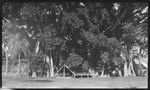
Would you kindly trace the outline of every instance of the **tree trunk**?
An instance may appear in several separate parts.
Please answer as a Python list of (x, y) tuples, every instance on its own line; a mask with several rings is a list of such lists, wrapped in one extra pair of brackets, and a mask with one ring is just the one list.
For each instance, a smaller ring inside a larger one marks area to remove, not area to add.
[(129, 61), (129, 57), (130, 55), (129, 50), (129, 46), (127, 44), (125, 47), (127, 50), (127, 56), (125, 56), (125, 60), (124, 69), (124, 76), (128, 76), (129, 74), (129, 67), (130, 69), (129, 65), (130, 67)]
[(135, 76), (135, 73), (133, 69), (132, 57), (132, 53), (133, 52), (129, 51), (129, 61), (128, 72), (128, 76), (132, 76), (131, 75)]
[(5, 74), (7, 74), (8, 70), (8, 55), (7, 51), (5, 51), (6, 59), (6, 65)]
[[(47, 51), (46, 48), (44, 49), (45, 50), (45, 55), (44, 55), (44, 58), (47, 64), (48, 63), (48, 65), (50, 66), (50, 59), (49, 59), (49, 53), (47, 53)], [(47, 76), (46, 77), (49, 77), (50, 76), (50, 67), (48, 68), (48, 70), (47, 70)], [(48, 54), (48, 55), (47, 54)]]
[[(44, 57), (47, 64), (48, 62), (49, 67), (50, 65), (50, 61), (49, 56), (45, 55)], [(47, 76), (45, 77), (49, 77), (50, 75), (50, 68), (49, 70), (50, 66), (47, 71)]]
[(122, 76), (121, 70), (118, 70), (119, 76), (123, 77)]
[(127, 62), (125, 62), (124, 67), (124, 76), (127, 76), (128, 75), (127, 70)]
[(139, 69), (139, 75), (142, 76), (142, 71), (141, 64), (141, 60), (139, 58), (139, 67), (140, 71)]
[(26, 73), (27, 77), (29, 77), (30, 70), (29, 66), (30, 68), (30, 61), (28, 59), (27, 70), (27, 75)]
[(131, 65), (129, 64), (131, 64), (130, 51), (129, 52), (127, 58), (126, 56), (126, 61), (124, 67), (124, 76), (130, 76), (131, 74)]
[(140, 68), (139, 72), (140, 70), (139, 75), (142, 76), (142, 72), (141, 61), (141, 56), (140, 58), (141, 54), (141, 49), (140, 47), (139, 55), (140, 59), (139, 57), (139, 70)]
[(132, 58), (133, 56), (131, 51), (131, 58), (130, 56), (131, 62), (130, 66), (131, 64), (131, 70), (133, 74), (131, 75), (136, 76), (135, 72), (133, 68), (133, 59)]
[(19, 50), (18, 59), (19, 57), (18, 62), (18, 67), (16, 75), (19, 77), (20, 77), (21, 71), (21, 63), (20, 56), (20, 52)]
[(53, 77), (54, 77), (54, 69), (52, 56), (51, 50), (50, 52), (51, 56), (50, 54), (51, 58), (50, 61), (51, 63), (50, 68), (51, 66), (50, 71), (50, 76)]
[(131, 66), (131, 60), (132, 62), (131, 58), (132, 60), (131, 55), (130, 49), (129, 45), (126, 46), (128, 54), (126, 58), (126, 62), (124, 68), (124, 76), (128, 76), (132, 75), (131, 72), (132, 69), (131, 68), (132, 64)]
[(102, 72), (100, 76), (103, 77), (104, 75), (104, 63), (102, 67)]
[(131, 76), (131, 59), (130, 50), (129, 53), (129, 61), (128, 72), (128, 76)]

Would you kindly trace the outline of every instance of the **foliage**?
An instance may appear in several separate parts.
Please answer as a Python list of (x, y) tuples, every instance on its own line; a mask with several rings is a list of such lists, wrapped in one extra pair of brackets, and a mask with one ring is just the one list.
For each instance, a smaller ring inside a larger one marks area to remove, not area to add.
[(43, 46), (45, 44), (46, 45), (46, 49), (50, 49), (48, 50), (54, 49), (56, 45), (60, 45), (63, 41), (63, 39), (57, 36), (55, 35), (57, 35), (56, 30), (53, 26), (52, 28), (52, 24), (51, 26), (48, 26), (44, 28), (44, 32), (45, 31), (42, 37), (43, 41), (42, 40)]
[(63, 23), (66, 24), (67, 24), (73, 27), (74, 28), (79, 28), (79, 27), (84, 25), (83, 21), (82, 20), (78, 18), (77, 14), (73, 12), (69, 13), (64, 12), (64, 14), (63, 12), (64, 17), (62, 17)]
[(123, 58), (115, 56), (115, 57), (112, 58), (112, 62), (116, 65), (120, 65), (125, 63), (124, 62)]
[(109, 53), (108, 52), (104, 52), (101, 56), (103, 62), (106, 63), (108, 60), (109, 62)]
[[(95, 36), (91, 33), (85, 33), (85, 37), (86, 37), (88, 41), (89, 39), (89, 41), (99, 45), (100, 46), (102, 46), (108, 48), (108, 51), (111, 52), (112, 55), (116, 54), (120, 54), (121, 52), (119, 51), (122, 51), (125, 55), (126, 53), (124, 49), (121, 44), (120, 44), (116, 38), (107, 38), (105, 35), (101, 34), (97, 36)], [(109, 53), (108, 52), (104, 52), (101, 56), (102, 57), (102, 61), (104, 62), (109, 61), (110, 57), (109, 58)], [(97, 39), (93, 39), (97, 37), (98, 37), (100, 38)], [(113, 60), (117, 60), (117, 61), (119, 60), (115, 59)]]
[(83, 72), (85, 70), (89, 70), (90, 67), (87, 61), (84, 61), (82, 65)]
[(87, 31), (83, 31), (83, 34), (85, 35), (83, 35), (88, 41), (92, 43), (97, 44), (100, 46), (106, 47), (109, 48), (114, 47), (112, 48), (117, 48), (121, 50), (122, 50), (122, 46), (119, 42), (115, 37), (111, 38), (106, 38), (108, 37), (103, 34), (104, 33), (97, 34), (99, 35), (95, 35), (92, 33)]
[(127, 34), (124, 34), (124, 39), (128, 39), (139, 44), (141, 44), (141, 43), (145, 45), (147, 45), (148, 35), (147, 31), (148, 33), (148, 28), (147, 23), (142, 23), (136, 26), (131, 25), (133, 24), (128, 24), (124, 26), (125, 30), (123, 31)]
[(3, 33), (3, 39), (2, 37), (3, 41), (3, 42), (6, 48), (7, 46), (8, 48), (8, 54), (10, 54), (12, 59), (16, 57), (17, 57), (19, 51), (22, 51), (23, 52), (25, 56), (27, 56), (27, 52), (26, 52), (29, 45), (29, 44), (26, 38), (23, 37), (22, 33), (19, 32), (19, 28), (18, 30), (16, 23), (14, 26), (13, 22), (9, 21), (11, 22), (9, 22), (3, 26), (7, 27), (2, 29), (6, 29), (4, 30), (7, 32)]
[(71, 54), (64, 63), (70, 68), (71, 67), (75, 67), (81, 65), (83, 60), (84, 60), (82, 57), (74, 53), (71, 53)]
[(102, 61), (98, 60), (98, 61), (96, 69), (98, 72), (102, 71), (104, 63)]
[[(38, 54), (35, 55), (34, 54), (30, 55), (29, 60), (30, 60), (30, 65), (29, 65), (30, 70), (32, 70), (33, 72), (36, 72), (37, 70), (43, 70), (46, 69), (47, 70), (49, 66), (46, 66), (46, 68), (45, 68), (45, 64), (46, 64), (44, 60), (44, 54), (40, 51)], [(48, 65), (48, 64), (47, 65)]]
[[(43, 50), (51, 50), (54, 55), (53, 50), (58, 49), (59, 53), (59, 58), (66, 49), (67, 55), (71, 49), (74, 48), (76, 49), (77, 53), (83, 53), (79, 56), (86, 58), (84, 57), (89, 57), (91, 58), (90, 62), (96, 62), (91, 64), (95, 65), (95, 63), (100, 62), (99, 58), (100, 54), (96, 56), (93, 56), (96, 50), (102, 50), (102, 52), (109, 52), (109, 59), (121, 62), (120, 54), (129, 55), (129, 51), (136, 42), (144, 48), (149, 44), (147, 43), (148, 37), (148, 23), (147, 25), (148, 17), (148, 4), (145, 2), (141, 3), (137, 2), (138, 3), (130, 2), (131, 3), (125, 2), (115, 2), (117, 3), (112, 2), (108, 3), (102, 2), (103, 3), (97, 2), (90, 3), (88, 2), (82, 2), (82, 4), (77, 2), (67, 2), (63, 3), (55, 2), (34, 3), (28, 2), (30, 3), (4, 3), (2, 7), (2, 11), (3, 19), (10, 19), (14, 23), (5, 25), (9, 27), (2, 26), (4, 32), (4, 28), (12, 27), (7, 30), (13, 33), (13, 34), (19, 31), (23, 31), (27, 35), (32, 37), (30, 38), (35, 38), (40, 39), (43, 44), (41, 48)], [(23, 30), (16, 29), (16, 25), (21, 28), (22, 26), (27, 28)], [(89, 56), (87, 53), (88, 49), (92, 55)], [(79, 38), (83, 43), (78, 43)], [(8, 38), (14, 37), (10, 35)], [(81, 47), (82, 50), (77, 50)], [(69, 56), (65, 55), (66, 59)], [(2, 24), (5, 24), (4, 20)], [(90, 57), (96, 57), (94, 59)], [(12, 32), (13, 28), (15, 30)], [(56, 61), (58, 60), (53, 60)]]

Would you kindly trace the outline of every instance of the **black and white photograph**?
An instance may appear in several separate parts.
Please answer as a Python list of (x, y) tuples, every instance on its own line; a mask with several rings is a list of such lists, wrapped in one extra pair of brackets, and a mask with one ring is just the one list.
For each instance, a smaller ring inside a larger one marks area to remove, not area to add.
[(32, 89), (30, 88), (38, 89), (47, 88), (51, 89), (58, 88), (62, 89), (75, 88), (85, 89), (91, 88), (108, 89), (134, 89), (141, 88), (148, 89), (148, 2), (138, 2), (116, 1), (108, 2), (87, 0), (89, 1), (66, 1), (60, 0), (56, 1), (50, 0), (37, 2), (29, 1), (23, 2), (19, 1), (10, 2), (6, 1), (2, 3), (2, 40), (1, 73), (2, 73), (1, 80), (1, 90), (22, 89)]

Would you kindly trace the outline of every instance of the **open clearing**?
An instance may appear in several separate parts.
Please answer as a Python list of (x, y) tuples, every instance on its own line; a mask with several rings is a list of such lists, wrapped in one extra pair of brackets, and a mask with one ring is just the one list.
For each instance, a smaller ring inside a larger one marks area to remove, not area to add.
[(5, 88), (147, 88), (148, 86), (148, 78), (146, 77), (115, 77), (117, 78), (113, 77), (97, 78), (90, 78), (74, 79), (56, 78), (30, 78), (25, 80), (21, 80), (14, 78), (7, 77), (3, 77), (2, 80), (2, 87)]

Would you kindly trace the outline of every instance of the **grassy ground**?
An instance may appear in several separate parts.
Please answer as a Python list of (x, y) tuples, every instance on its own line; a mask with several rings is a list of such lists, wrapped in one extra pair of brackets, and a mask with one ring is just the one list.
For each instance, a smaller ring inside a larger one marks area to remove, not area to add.
[(147, 88), (148, 86), (148, 81), (147, 77), (121, 77), (113, 78), (109, 77), (101, 78), (90, 78), (74, 79), (56, 78), (30, 78), (23, 80), (18, 79), (9, 77), (3, 77), (2, 80), (2, 87), (5, 88)]

